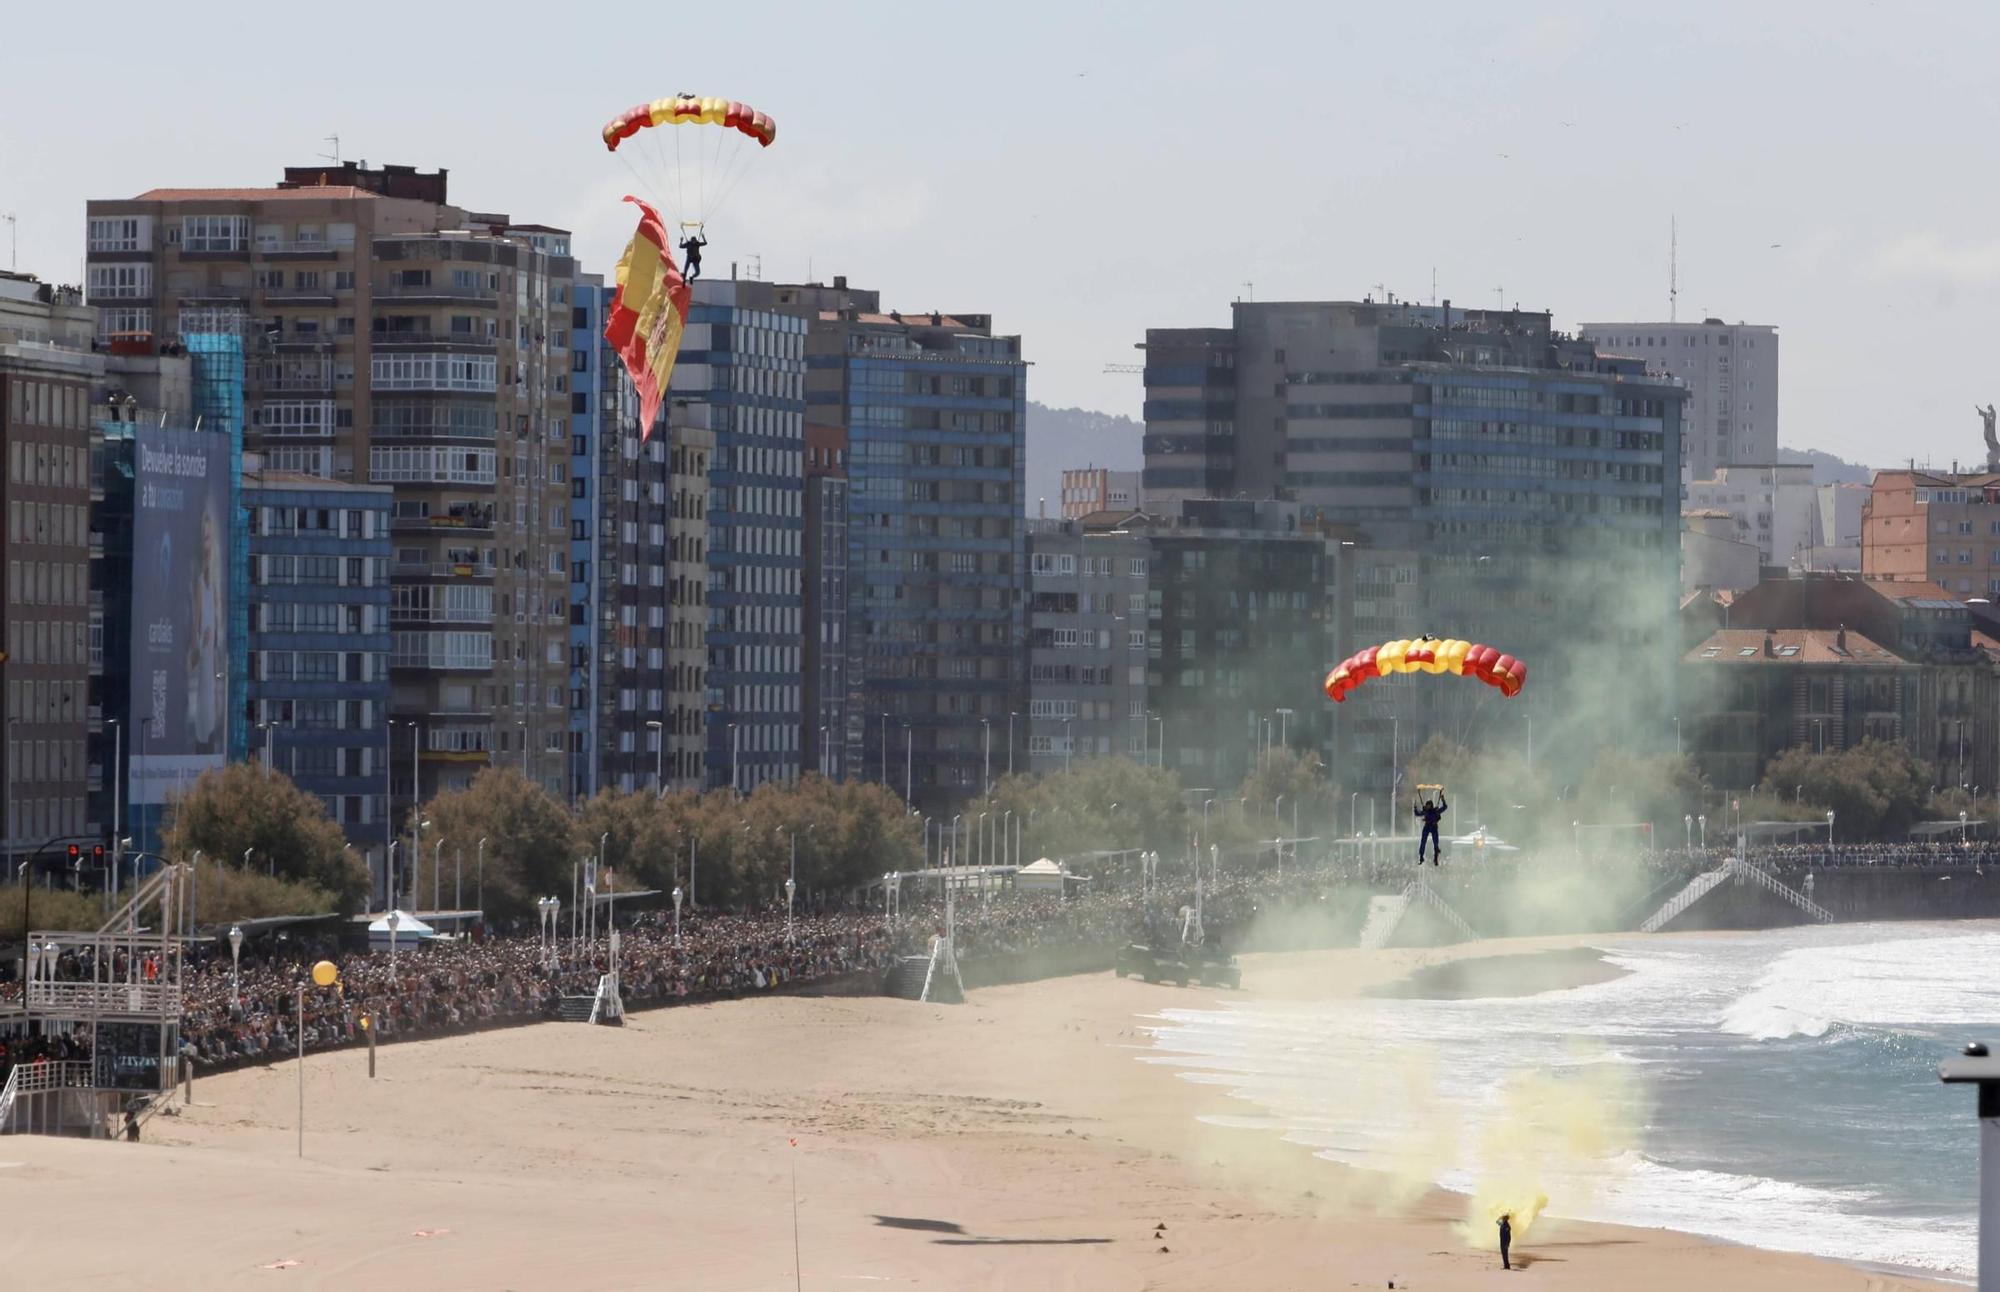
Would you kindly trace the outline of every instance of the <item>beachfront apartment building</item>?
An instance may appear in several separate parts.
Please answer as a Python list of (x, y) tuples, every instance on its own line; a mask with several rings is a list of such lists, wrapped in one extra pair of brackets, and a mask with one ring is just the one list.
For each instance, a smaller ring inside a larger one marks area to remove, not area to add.
[[(383, 839), (389, 769), (385, 741), (390, 692), (390, 586), (384, 581), (341, 577), (355, 562), (386, 569), (391, 553), (392, 488), (254, 467), (243, 472), (242, 496), (248, 522), (249, 572), (247, 694), (251, 757), (286, 774), (301, 790), (318, 796), (347, 837), (365, 855)], [(375, 897), (386, 898), (378, 871)]]
[(670, 435), (683, 425), (713, 437), (713, 449), (697, 449), (708, 461), (705, 673), (706, 720), (701, 765), (707, 787), (731, 786), (746, 793), (762, 782), (797, 779), (803, 750), (804, 451), (806, 319), (778, 308), (769, 284), (704, 278), (694, 283), (692, 303), (664, 414)]
[(94, 721), (89, 692), (91, 428), (104, 361), (92, 351), (95, 319), (77, 292), (15, 273), (0, 273), (0, 486), (6, 519), (0, 550), (6, 592), (0, 598), (0, 707), (0, 785), (4, 786), (5, 823), (0, 823), (0, 870), (54, 838), (83, 836), (93, 828), (88, 802), (93, 780), (86, 745)]
[[(271, 188), (169, 188), (88, 204), (87, 287), (103, 337), (235, 334), (245, 345), (245, 444), (269, 469), (394, 488), (391, 560), (393, 795), (404, 804), (466, 782), (478, 767), (501, 761), (555, 792), (564, 790), (568, 743), (570, 285), (575, 275), (565, 232), (449, 205), (444, 172), (350, 164), (292, 168)], [(421, 749), (420, 774), (410, 781), (411, 752)]]
[(1012, 723), (1016, 746), (1008, 746), (1009, 715), (1025, 711), (1024, 488), (1026, 373), (1019, 336), (996, 335), (986, 314), (884, 311), (878, 292), (833, 284), (785, 284), (769, 289), (776, 304), (809, 321), (807, 395), (813, 423), (844, 432), (847, 500), (845, 584), (846, 710), (826, 723), (845, 721), (841, 763), (845, 775), (880, 777), (928, 811), (981, 794), (1018, 751), (1026, 723)]
[(1142, 762), (1150, 758), (1153, 748), (1147, 683), (1150, 522), (1143, 512), (1102, 512), (1076, 519), (1035, 519), (1028, 521), (1028, 708), (1025, 770), (1042, 774), (1069, 769), (1075, 760), (1118, 755)]
[(802, 744), (804, 763), (829, 780), (845, 776), (849, 734), (848, 638), (850, 628), (847, 584), (849, 489), (847, 461), (848, 439), (845, 425), (816, 422), (809, 417), (805, 425), (804, 553), (805, 557), (803, 713)]

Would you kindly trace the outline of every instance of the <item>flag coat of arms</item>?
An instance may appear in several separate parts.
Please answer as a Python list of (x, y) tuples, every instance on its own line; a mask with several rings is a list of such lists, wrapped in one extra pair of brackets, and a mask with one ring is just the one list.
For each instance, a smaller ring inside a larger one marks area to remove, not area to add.
[(683, 335), (691, 299), (691, 288), (674, 263), (669, 234), (659, 213), (645, 201), (629, 195), (624, 199), (637, 205), (642, 217), (615, 270), (616, 288), (604, 335), (628, 371), (639, 394), (642, 439), (650, 436), (668, 386)]

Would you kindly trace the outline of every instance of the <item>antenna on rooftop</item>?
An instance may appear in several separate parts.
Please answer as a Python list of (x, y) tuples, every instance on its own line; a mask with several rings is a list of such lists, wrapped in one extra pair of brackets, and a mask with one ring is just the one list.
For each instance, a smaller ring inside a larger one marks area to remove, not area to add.
[(323, 158), (332, 162), (338, 167), (341, 163), (340, 137), (336, 134), (323, 137), (324, 141), (329, 142), (332, 146), (332, 152), (320, 154)]
[(9, 267), (10, 271), (17, 269), (18, 235), (18, 222), (16, 214), (12, 212), (0, 213), (0, 220), (4, 220), (9, 225), (10, 233), (10, 258)]
[(1670, 216), (1670, 272), (1669, 295), (1670, 304), (1669, 315), (1670, 323), (1677, 322), (1677, 303), (1678, 297), (1677, 274), (1677, 216)]

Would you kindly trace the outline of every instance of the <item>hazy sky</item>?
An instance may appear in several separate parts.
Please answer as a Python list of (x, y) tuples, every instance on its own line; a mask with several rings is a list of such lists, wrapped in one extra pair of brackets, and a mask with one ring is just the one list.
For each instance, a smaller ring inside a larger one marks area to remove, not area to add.
[(600, 125), (627, 104), (684, 90), (744, 99), (775, 116), (781, 132), (710, 228), (709, 272), (758, 256), (766, 279), (844, 274), (904, 309), (982, 310), (1025, 337), (1032, 398), (1136, 415), (1140, 379), (1101, 373), (1105, 363), (1134, 363), (1145, 326), (1225, 324), (1231, 298), (1357, 298), (1379, 283), (1404, 296), (1472, 304), (1554, 308), (1559, 321), (1666, 317), (1669, 214), (1679, 215), (1681, 315), (1772, 323), (1782, 328), (1781, 440), (1872, 461), (1982, 453), (1974, 402), (2000, 398), (1992, 304), (2000, 273), (1999, 176), (1991, 144), (2000, 115), (2000, 5), (1915, 3), (1460, 4), (906, 3), (842, 4), (382, 4), (217, 8), (5, 2), (0, 90), (0, 211), (19, 215), (19, 267), (68, 282), (78, 278), (86, 198), (129, 196), (156, 185), (266, 184), (340, 140), (346, 157), (450, 169), (455, 202), (573, 229), (588, 267), (607, 269), (630, 228), (630, 174), (598, 142)]

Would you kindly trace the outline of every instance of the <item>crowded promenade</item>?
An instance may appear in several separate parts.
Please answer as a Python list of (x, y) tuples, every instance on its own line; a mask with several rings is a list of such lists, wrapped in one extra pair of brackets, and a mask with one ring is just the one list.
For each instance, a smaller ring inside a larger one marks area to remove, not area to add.
[[(607, 942), (535, 937), (532, 927), (407, 948), (398, 955), (344, 948), (334, 936), (296, 928), (246, 942), (234, 974), (228, 945), (218, 937), (189, 944), (184, 972), (183, 1047), (202, 1071), (296, 1054), (298, 991), (309, 965), (326, 958), (341, 969), (337, 988), (308, 988), (304, 1007), (307, 1050), (365, 1042), (364, 1016), (381, 1042), (550, 1019), (564, 996), (590, 996), (609, 967)], [(676, 932), (671, 912), (645, 912), (621, 922), (620, 984), (626, 1007), (639, 1009), (785, 989), (885, 971), (898, 955), (924, 953), (946, 920), (936, 893), (903, 893), (893, 916), (880, 910), (812, 910), (788, 920), (782, 907), (747, 913), (686, 912)], [(1196, 893), (1187, 868), (1169, 865), (1150, 887), (1131, 873), (1106, 873), (1100, 889), (1068, 898), (1010, 892), (962, 895), (954, 912), (958, 954), (965, 959), (1110, 948), (1128, 938), (1176, 938)], [(1381, 851), (1359, 857), (1336, 853), (1244, 872), (1204, 869), (1202, 912), (1209, 935), (1227, 943), (1262, 910), (1310, 906), (1342, 887), (1393, 888), (1413, 873), (1410, 860)], [(2000, 844), (1952, 841), (1856, 845), (1784, 844), (1753, 848), (1750, 859), (1786, 876), (1833, 868), (1966, 869), (2000, 863)], [(1439, 876), (1447, 891), (1481, 873), (1526, 875), (1541, 867), (1575, 866), (1580, 859), (1563, 853), (1474, 853), (1460, 845)], [(1664, 885), (1722, 864), (1728, 849), (1651, 849), (1622, 855)], [(87, 1059), (78, 1040), (22, 1036), (0, 1051), (0, 1082), (13, 1062)], [(54, 964), (57, 977), (90, 980), (95, 966), (66, 949)], [(0, 1005), (19, 997), (20, 983), (0, 980)]]

